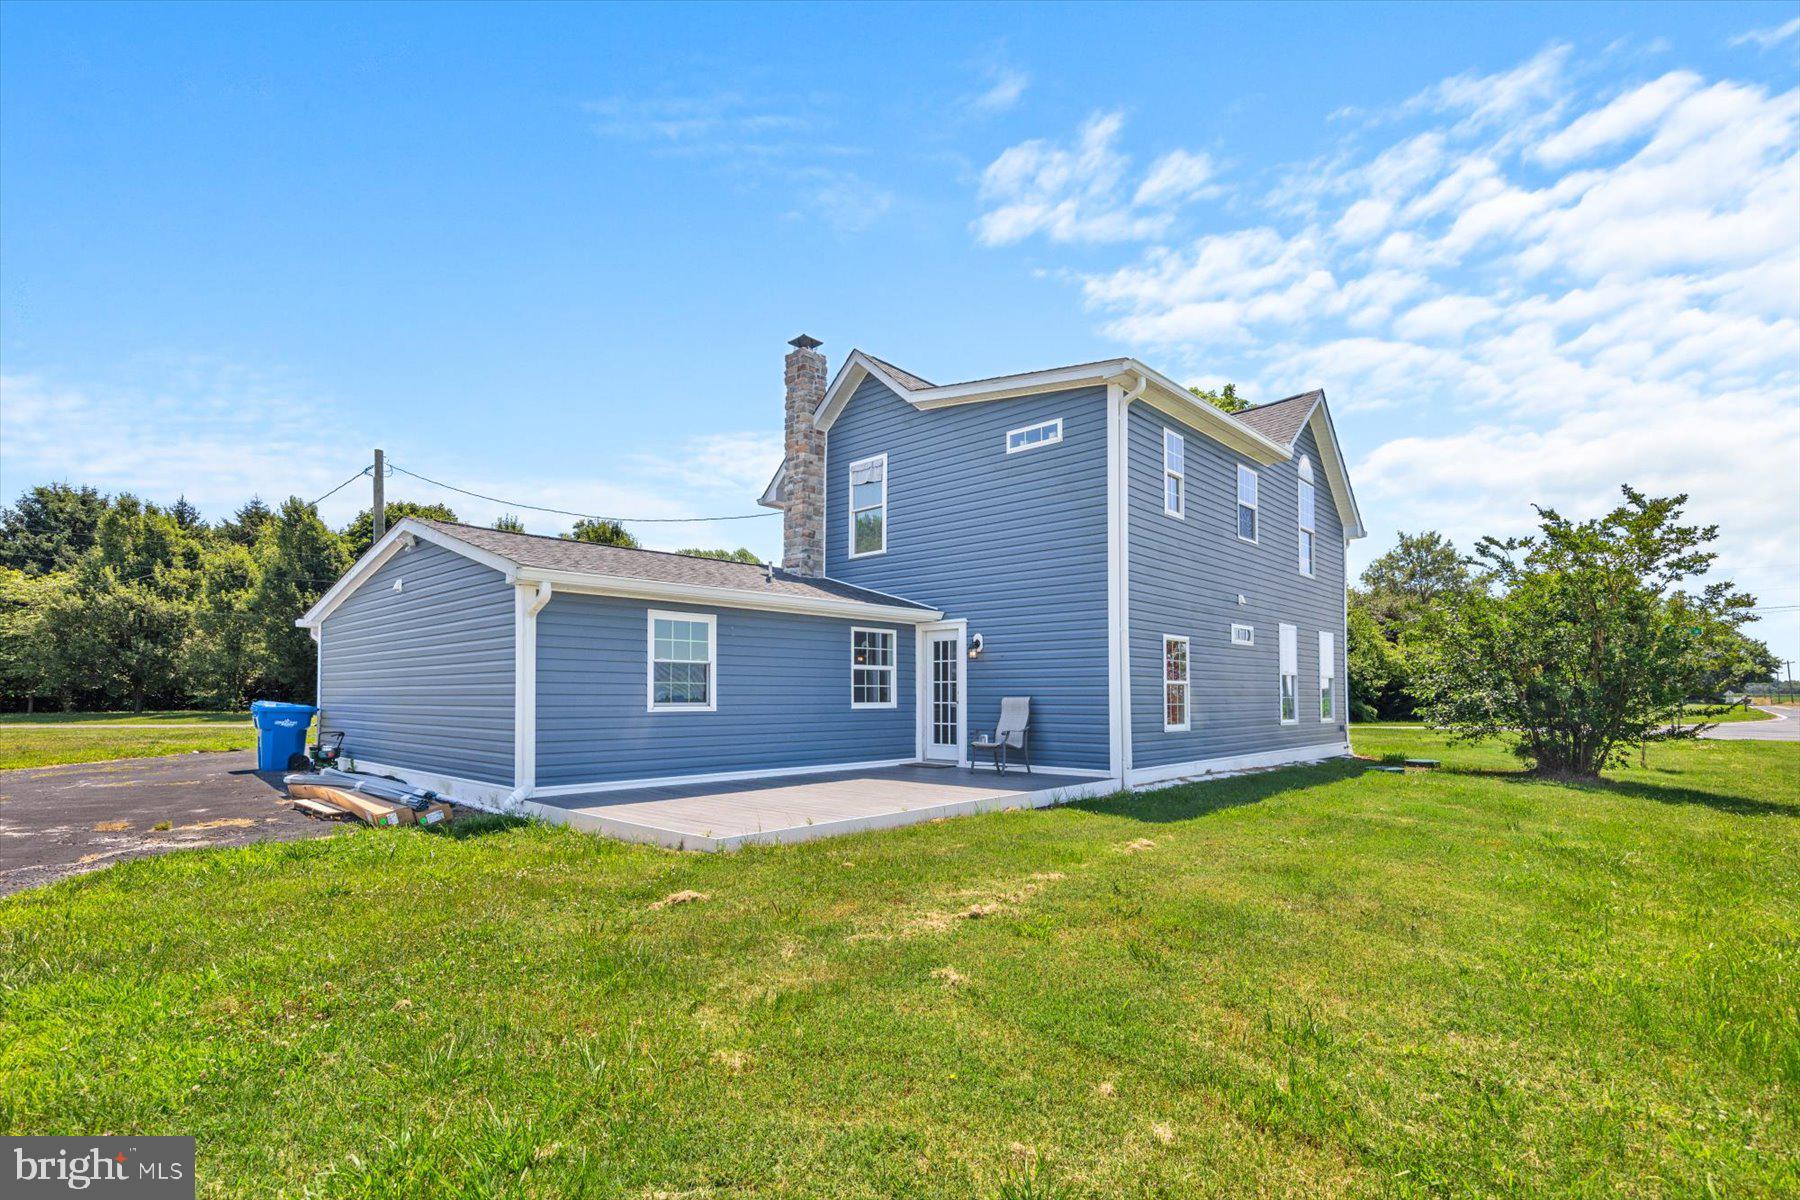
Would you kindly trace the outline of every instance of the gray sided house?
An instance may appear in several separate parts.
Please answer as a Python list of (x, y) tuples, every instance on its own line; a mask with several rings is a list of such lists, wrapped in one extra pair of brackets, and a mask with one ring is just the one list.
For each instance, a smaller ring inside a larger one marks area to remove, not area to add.
[(319, 641), (322, 724), (344, 732), (359, 765), (405, 776), (479, 804), (919, 763), (967, 764), (977, 731), (993, 729), (1004, 696), (1030, 698), (1032, 763), (1100, 790), (1235, 769), (1314, 760), (1347, 753), (1344, 645), (1346, 543), (1364, 533), (1323, 394), (1315, 391), (1228, 416), (1132, 358), (938, 386), (856, 350), (830, 380), (816, 341), (799, 337), (786, 361), (786, 459), (760, 501), (784, 513), (781, 568), (602, 546), (418, 519), (400, 521), (300, 621)]

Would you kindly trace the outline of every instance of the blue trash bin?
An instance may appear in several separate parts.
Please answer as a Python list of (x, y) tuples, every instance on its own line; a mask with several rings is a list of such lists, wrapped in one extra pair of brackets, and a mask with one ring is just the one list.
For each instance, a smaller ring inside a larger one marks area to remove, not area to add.
[(285, 771), (292, 755), (304, 753), (310, 723), (318, 709), (309, 705), (269, 701), (256, 701), (251, 704), (251, 719), (258, 732), (258, 755), (257, 770), (262, 771)]

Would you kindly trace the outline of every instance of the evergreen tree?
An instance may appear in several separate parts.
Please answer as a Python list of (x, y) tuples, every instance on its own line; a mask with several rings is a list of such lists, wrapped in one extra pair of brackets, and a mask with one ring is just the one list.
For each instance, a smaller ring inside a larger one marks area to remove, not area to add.
[[(390, 531), (402, 518), (410, 516), (456, 523), (459, 519), (453, 510), (443, 504), (426, 504), (408, 501), (390, 501), (385, 503), (386, 527)], [(373, 544), (373, 509), (365, 509), (344, 529), (342, 535), (352, 561), (362, 556)]]
[(96, 528), (109, 503), (95, 488), (55, 484), (37, 486), (22, 494), (16, 505), (0, 512), (0, 564), (35, 576), (70, 569), (93, 542)]

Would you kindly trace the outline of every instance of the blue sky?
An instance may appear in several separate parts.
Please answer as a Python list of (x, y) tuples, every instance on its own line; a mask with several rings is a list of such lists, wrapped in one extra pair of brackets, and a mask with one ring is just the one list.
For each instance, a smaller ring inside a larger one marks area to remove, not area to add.
[[(0, 487), (69, 478), (225, 512), (246, 495), (321, 494), (383, 446), (397, 464), (480, 491), (583, 511), (677, 517), (748, 512), (778, 453), (781, 352), (796, 332), (820, 336), (834, 364), (857, 345), (939, 382), (1130, 353), (1188, 382), (1234, 381), (1255, 400), (1326, 386), (1370, 527), (1357, 566), (1403, 529), (1440, 528), (1459, 539), (1522, 530), (1536, 500), (1586, 514), (1610, 503), (1618, 483), (1693, 494), (1693, 515), (1722, 526), (1722, 568), (1776, 609), (1800, 597), (1800, 4), (1054, 7), (65, 7), (7, 4), (0, 16)], [(775, 520), (639, 528), (648, 545), (779, 545)], [(1784, 608), (1757, 631), (1800, 659), (1800, 608)], [(470, 520), (500, 511), (396, 477), (389, 495), (449, 500)], [(367, 500), (360, 484), (322, 506), (338, 522)]]

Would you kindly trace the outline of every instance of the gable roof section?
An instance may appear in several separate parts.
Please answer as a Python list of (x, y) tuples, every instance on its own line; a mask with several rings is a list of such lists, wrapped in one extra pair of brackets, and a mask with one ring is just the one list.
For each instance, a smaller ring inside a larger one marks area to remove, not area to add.
[(376, 570), (405, 547), (407, 537), (429, 541), (498, 570), (509, 583), (548, 583), (558, 590), (634, 596), (679, 602), (909, 621), (935, 620), (942, 614), (927, 605), (827, 578), (812, 578), (756, 564), (613, 546), (410, 517), (403, 519), (295, 623), (314, 628)]
[(1324, 398), (1323, 390), (1315, 389), (1309, 392), (1245, 409), (1230, 415), (1239, 422), (1250, 427), (1270, 440), (1290, 449), (1300, 432), (1304, 428), (1314, 409)]

